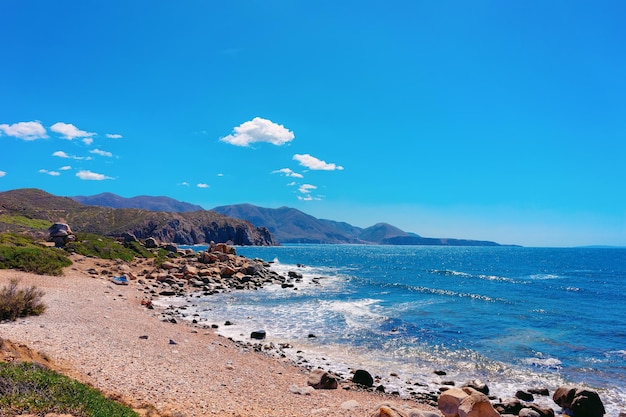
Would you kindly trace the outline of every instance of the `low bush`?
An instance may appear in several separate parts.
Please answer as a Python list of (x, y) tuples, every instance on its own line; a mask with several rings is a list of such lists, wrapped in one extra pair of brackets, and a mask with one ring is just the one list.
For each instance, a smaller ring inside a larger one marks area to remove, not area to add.
[(45, 415), (49, 413), (64, 414), (71, 414), (77, 417), (138, 417), (137, 413), (128, 407), (107, 398), (100, 392), (86, 385), (48, 369), (40, 365), (29, 363), (0, 363), (0, 416), (11, 416), (25, 414)]
[(65, 245), (66, 252), (77, 253), (86, 256), (93, 256), (105, 259), (121, 259), (127, 261), (133, 260), (135, 256), (146, 258), (155, 256), (138, 242), (133, 242), (125, 244), (118, 242), (116, 239), (99, 235), (86, 233), (77, 233), (75, 242), (70, 242)]
[(72, 264), (66, 253), (61, 250), (44, 246), (35, 242), (33, 239), (27, 236), (7, 233), (0, 235), (0, 269), (15, 269), (44, 275), (62, 275), (64, 268)]
[(7, 286), (0, 290), (0, 320), (14, 320), (19, 317), (23, 317), (31, 315), (40, 315), (45, 311), (46, 307), (42, 301), (44, 293), (43, 291), (33, 286), (28, 288), (18, 288), (19, 282), (17, 279), (12, 279)]

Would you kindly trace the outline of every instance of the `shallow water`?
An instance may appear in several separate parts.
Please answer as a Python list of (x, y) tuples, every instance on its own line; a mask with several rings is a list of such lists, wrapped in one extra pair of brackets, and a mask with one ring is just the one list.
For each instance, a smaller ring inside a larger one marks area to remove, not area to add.
[[(348, 373), (348, 368), (364, 368), (383, 377), (385, 386), (404, 392), (408, 382), (423, 384), (435, 391), (441, 381), (432, 370), (446, 370), (445, 379), (461, 383), (477, 378), (487, 382), (494, 394), (501, 397), (512, 396), (518, 389), (538, 387), (554, 388), (563, 383), (585, 384), (599, 391), (609, 416), (626, 409), (626, 305), (624, 295), (626, 284), (626, 249), (572, 249), (493, 247), (364, 246), (358, 245), (287, 245), (280, 247), (237, 247), (238, 255), (276, 261), (273, 268), (285, 275), (292, 269), (304, 274), (305, 279), (296, 290), (268, 287), (258, 291), (236, 292), (192, 299), (200, 316), (216, 323), (228, 320), (235, 322), (235, 326), (219, 328), (224, 335), (245, 340), (252, 330), (266, 329), (270, 341), (291, 343), (306, 352), (308, 362)], [(309, 280), (314, 277), (324, 277), (318, 286)]]

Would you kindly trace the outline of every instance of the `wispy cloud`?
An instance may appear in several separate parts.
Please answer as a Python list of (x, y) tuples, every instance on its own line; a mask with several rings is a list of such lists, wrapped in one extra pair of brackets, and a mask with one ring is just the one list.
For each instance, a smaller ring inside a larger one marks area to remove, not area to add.
[(39, 172), (40, 173), (46, 174), (52, 176), (60, 176), (61, 174), (59, 172), (55, 171), (49, 171), (44, 169), (40, 169)]
[(87, 170), (82, 170), (77, 173), (76, 174), (77, 177), (83, 180), (87, 180), (100, 181), (104, 180), (113, 179), (114, 178), (106, 176), (103, 174), (97, 173)]
[(90, 137), (88, 138), (81, 139), (83, 140), (81, 141), (87, 145), (91, 145), (93, 142), (94, 141), (93, 138)]
[(197, 186), (199, 188), (209, 188), (210, 186), (208, 184), (204, 183), (198, 183)]
[(294, 140), (294, 134), (283, 126), (266, 119), (255, 117), (255, 118), (240, 125), (233, 129), (233, 133), (219, 140), (233, 145), (246, 147), (253, 143), (264, 142), (279, 146)]
[(46, 130), (40, 122), (36, 121), (31, 121), (29, 122), (20, 122), (9, 125), (10, 124), (0, 124), (0, 131), (7, 135), (28, 141), (33, 140), (47, 138)]
[(82, 157), (78, 156), (70, 155), (63, 151), (55, 151), (52, 155), (52, 156), (69, 159), (80, 160), (90, 160), (93, 158), (89, 157)]
[(185, 181), (179, 184), (183, 186), (189, 187), (191, 185), (187, 182)]
[(312, 170), (323, 170), (330, 171), (339, 170), (343, 170), (344, 168), (333, 163), (328, 163), (312, 156), (309, 154), (294, 154), (293, 159), (299, 162), (301, 166), (303, 166)]
[(63, 165), (60, 169), (61, 171), (65, 171), (73, 169), (72, 168), (72, 167), (68, 165), (64, 166)]
[(0, 178), (5, 176), (8, 174), (4, 171), (0, 171)]
[(276, 173), (284, 175), (284, 176), (298, 178), (303, 178), (303, 175), (295, 172), (288, 168), (284, 168), (282, 169), (273, 171), (272, 173), (274, 174)]
[(298, 189), (300, 193), (307, 194), (311, 192), (313, 190), (317, 189), (317, 186), (310, 184), (302, 184)]
[(74, 125), (61, 122), (57, 122), (49, 128), (53, 131), (60, 134), (64, 138), (70, 140), (77, 138), (89, 138), (96, 135), (96, 133), (84, 131), (79, 129)]
[(108, 157), (112, 157), (113, 155), (112, 153), (107, 151), (101, 150), (96, 148), (96, 149), (91, 150), (90, 153), (95, 154), (102, 156)]
[(114, 139), (119, 139), (123, 137), (121, 134), (112, 134), (108, 133), (105, 135), (107, 138)]

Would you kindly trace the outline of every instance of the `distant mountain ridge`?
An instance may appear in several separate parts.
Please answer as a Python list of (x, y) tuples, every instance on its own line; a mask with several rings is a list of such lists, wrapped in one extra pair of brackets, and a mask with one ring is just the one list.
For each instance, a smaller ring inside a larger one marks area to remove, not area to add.
[(128, 198), (122, 197), (112, 193), (107, 192), (91, 196), (77, 196), (69, 197), (74, 200), (86, 205), (119, 208), (132, 208), (165, 212), (190, 212), (204, 210), (202, 206), (176, 200), (172, 198), (164, 196), (153, 197), (144, 195)]
[[(356, 227), (348, 223), (316, 218), (299, 210), (284, 206), (276, 209), (259, 207), (251, 204), (237, 204), (214, 207), (211, 211), (232, 218), (246, 221), (258, 228), (267, 228), (278, 243), (342, 244), (368, 244), (413, 245), (470, 246), (502, 246), (497, 242), (465, 239), (423, 237), (417, 234), (404, 231), (387, 223), (379, 223), (367, 228)], [(143, 196), (126, 198), (110, 193), (104, 193), (92, 196), (70, 197), (84, 204), (122, 208), (134, 208), (146, 210), (166, 211), (179, 212), (205, 210), (198, 206), (166, 197), (157, 197)]]
[(502, 246), (497, 242), (463, 239), (441, 238), (430, 238), (403, 231), (396, 227), (386, 223), (380, 223), (364, 229), (346, 223), (316, 218), (293, 208), (283, 207), (276, 209), (258, 207), (250, 204), (233, 205), (214, 207), (213, 211), (232, 217), (248, 221), (258, 227), (262, 225), (268, 229), (280, 243), (315, 243), (338, 244), (346, 243), (359, 244), (417, 245), (462, 246)]

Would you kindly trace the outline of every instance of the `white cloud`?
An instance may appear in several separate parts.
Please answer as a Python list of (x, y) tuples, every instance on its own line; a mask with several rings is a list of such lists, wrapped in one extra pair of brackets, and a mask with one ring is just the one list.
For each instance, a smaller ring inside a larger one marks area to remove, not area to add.
[(197, 186), (199, 188), (209, 188), (210, 186), (208, 184), (204, 183), (198, 183)]
[(44, 169), (40, 169), (39, 172), (40, 173), (46, 174), (52, 176), (60, 176), (61, 174), (59, 172), (55, 171), (49, 171)]
[(60, 170), (63, 171), (71, 170), (72, 168), (71, 166), (67, 165), (62, 167), (61, 166)]
[(284, 168), (282, 169), (273, 171), (272, 174), (277, 173), (282, 174), (288, 177), (301, 178), (303, 178), (303, 175), (295, 172), (288, 168)]
[(318, 201), (323, 200), (319, 197), (314, 197), (310, 195), (306, 195), (304, 196), (298, 196), (298, 199), (302, 201)]
[(83, 180), (91, 180), (98, 181), (110, 179), (114, 179), (113, 178), (97, 173), (87, 170), (81, 170), (75, 175), (79, 178)]
[(106, 136), (107, 138), (114, 139), (119, 139), (123, 137), (122, 135), (118, 134), (111, 134), (107, 133)]
[(62, 135), (64, 139), (72, 140), (76, 138), (86, 138), (91, 137), (96, 135), (96, 133), (84, 131), (79, 129), (75, 125), (61, 122), (58, 122), (51, 126), (51, 130)]
[(72, 155), (68, 155), (66, 152), (62, 151), (55, 151), (52, 155), (52, 156), (69, 159), (80, 160), (92, 160), (92, 158), (90, 157), (81, 157)]
[(255, 117), (255, 118), (240, 125), (233, 129), (234, 133), (220, 139), (222, 141), (238, 146), (248, 146), (252, 143), (261, 142), (265, 142), (279, 146), (289, 142), (295, 138), (294, 134), (283, 126), (266, 119)]
[(90, 153), (96, 154), (102, 156), (108, 157), (112, 157), (114, 155), (110, 152), (98, 149), (95, 149), (90, 151)]
[(225, 175), (222, 173), (218, 173), (217, 175), (218, 177), (222, 177)]
[(330, 171), (339, 170), (343, 170), (344, 168), (333, 163), (326, 163), (326, 162), (314, 157), (309, 154), (294, 154), (293, 159), (299, 162), (303, 166), (312, 170), (323, 170)]
[(54, 156), (62, 158), (70, 158), (70, 156), (68, 154), (63, 151), (57, 151), (53, 153), (52, 156)]
[(81, 140), (87, 145), (91, 145), (93, 142), (94, 141), (93, 138), (85, 138)]
[(294, 181), (289, 183), (288, 182), (287, 186), (294, 186), (298, 184)]
[(4, 134), (25, 140), (34, 140), (38, 139), (47, 138), (46, 130), (40, 122), (36, 121), (32, 121), (28, 122), (23, 122), (15, 123), (11, 125), (5, 124), (0, 124), (0, 131), (4, 132)]
[(4, 171), (0, 171), (0, 178), (6, 176), (7, 173)]
[(300, 193), (307, 194), (311, 192), (311, 191), (317, 189), (317, 186), (309, 184), (302, 184), (298, 189)]
[(180, 184), (180, 185), (188, 187), (190, 184), (187, 182), (185, 181)]

